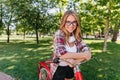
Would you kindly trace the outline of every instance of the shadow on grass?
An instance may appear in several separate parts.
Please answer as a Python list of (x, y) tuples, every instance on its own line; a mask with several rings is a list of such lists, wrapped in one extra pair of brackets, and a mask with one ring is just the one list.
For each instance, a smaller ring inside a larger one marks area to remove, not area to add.
[(16, 78), (16, 80), (38, 80), (38, 62), (44, 60), (48, 59), (46, 58), (51, 58), (52, 56), (52, 44), (48, 42), (50, 42), (50, 40), (42, 40), (40, 44), (38, 45), (33, 42), (12, 42), (8, 44), (4, 42), (0, 42), (0, 71), (4, 72)]

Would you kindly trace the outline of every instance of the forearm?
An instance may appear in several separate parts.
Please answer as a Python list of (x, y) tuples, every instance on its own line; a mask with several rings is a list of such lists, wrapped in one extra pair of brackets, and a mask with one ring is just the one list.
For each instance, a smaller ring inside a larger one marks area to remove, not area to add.
[(74, 67), (75, 65), (80, 64), (86, 61), (85, 59), (64, 59), (66, 63), (67, 61), (67, 63), (70, 67)]
[(75, 63), (81, 63), (87, 60), (83, 59), (77, 59), (73, 61), (75, 61)]
[(91, 54), (90, 51), (84, 51), (86, 52), (76, 53), (67, 53), (61, 56), (60, 58), (63, 59), (76, 59), (89, 60), (91, 58)]

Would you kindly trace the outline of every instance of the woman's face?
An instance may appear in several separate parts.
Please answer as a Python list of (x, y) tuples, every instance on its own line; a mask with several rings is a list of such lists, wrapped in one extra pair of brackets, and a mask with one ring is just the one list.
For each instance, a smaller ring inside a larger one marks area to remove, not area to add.
[(66, 20), (65, 25), (65, 29), (70, 33), (71, 33), (75, 30), (77, 26), (77, 22), (74, 16), (70, 15), (69, 15)]

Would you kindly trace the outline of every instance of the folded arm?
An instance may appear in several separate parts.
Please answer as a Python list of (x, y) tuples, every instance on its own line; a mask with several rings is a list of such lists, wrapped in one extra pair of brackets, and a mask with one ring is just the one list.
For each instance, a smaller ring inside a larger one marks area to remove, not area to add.
[(75, 53), (67, 53), (61, 56), (60, 59), (72, 59), (82, 61), (89, 60), (91, 57), (91, 52), (89, 51), (83, 51), (85, 52)]

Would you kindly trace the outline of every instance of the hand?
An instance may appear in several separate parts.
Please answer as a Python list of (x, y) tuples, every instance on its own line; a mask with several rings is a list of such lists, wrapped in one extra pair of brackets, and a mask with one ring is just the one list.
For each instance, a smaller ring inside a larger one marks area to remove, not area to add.
[(73, 59), (67, 59), (65, 60), (70, 67), (74, 67), (75, 65), (74, 66), (75, 60)]
[(68, 59), (66, 60), (68, 64), (70, 67), (74, 67), (75, 65), (80, 64), (80, 60)]

